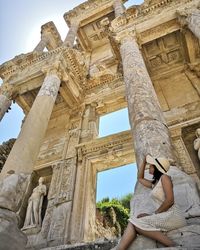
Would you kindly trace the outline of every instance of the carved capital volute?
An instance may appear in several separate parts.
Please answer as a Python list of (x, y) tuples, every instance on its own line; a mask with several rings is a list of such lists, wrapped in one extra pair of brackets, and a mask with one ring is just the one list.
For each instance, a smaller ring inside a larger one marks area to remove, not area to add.
[(130, 41), (135, 40), (137, 40), (137, 35), (135, 30), (123, 30), (123, 31), (116, 33), (115, 40), (116, 38), (116, 40), (119, 44), (123, 44)]
[(80, 20), (82, 19), (78, 18), (75, 18), (71, 20), (70, 23), (69, 29), (73, 30), (77, 30), (78, 29), (80, 25)]
[(180, 24), (181, 28), (183, 28), (187, 27), (188, 23), (188, 20), (187, 19), (189, 15), (188, 10), (184, 10), (186, 9), (182, 10), (177, 10), (176, 12), (178, 19), (178, 20)]
[(119, 16), (115, 18), (111, 23), (110, 30), (113, 32), (117, 32), (123, 29), (125, 28), (123, 27), (127, 24), (127, 20), (126, 16)]
[(14, 93), (14, 89), (13, 86), (8, 83), (3, 83), (0, 87), (0, 95), (4, 95), (5, 96), (9, 99), (11, 100)]
[(43, 67), (42, 70), (43, 73), (49, 76), (52, 75), (57, 75), (60, 80), (62, 79), (63, 71), (62, 66), (60, 61), (58, 61), (53, 64), (52, 65)]

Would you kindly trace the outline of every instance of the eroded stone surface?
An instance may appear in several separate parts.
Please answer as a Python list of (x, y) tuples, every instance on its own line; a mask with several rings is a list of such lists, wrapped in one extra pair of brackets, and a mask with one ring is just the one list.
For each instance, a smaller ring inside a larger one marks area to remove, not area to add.
[[(4, 81), (3, 85), (12, 89), (8, 98), (16, 101), (22, 108), (26, 115), (22, 130), (15, 147), (10, 155), (11, 159), (5, 165), (4, 176), (11, 170), (17, 173), (35, 172), (35, 181), (42, 177), (46, 179), (47, 192), (42, 209), (42, 221), (41, 230), (35, 230), (28, 238), (28, 246), (40, 249), (48, 246), (53, 248), (63, 245), (60, 249), (79, 247), (95, 249), (95, 243), (82, 246), (73, 243), (95, 241), (98, 229), (96, 223), (96, 177), (98, 172), (136, 162), (140, 164), (144, 156), (149, 153), (156, 156), (167, 156), (171, 162), (176, 161), (178, 168), (187, 173), (190, 177), (180, 172), (173, 173), (175, 192), (179, 203), (185, 213), (191, 226), (199, 220), (199, 199), (195, 181), (200, 187), (199, 162), (198, 155), (193, 146), (195, 138), (195, 130), (200, 127), (200, 83), (199, 78), (200, 74), (198, 30), (199, 28), (197, 15), (199, 0), (176, 0), (172, 1), (148, 0), (141, 5), (133, 6), (124, 12), (123, 1), (103, 0), (85, 2), (63, 15), (67, 24), (71, 28), (63, 44), (55, 26), (51, 21), (41, 27), (41, 40), (33, 52), (20, 55), (0, 66), (0, 76)], [(99, 120), (102, 115), (121, 109), (128, 106), (131, 130), (122, 132), (102, 138), (98, 138)], [(134, 210), (143, 212), (151, 207), (152, 203), (147, 200), (148, 192), (138, 184), (134, 195), (133, 206)], [(140, 236), (136, 242), (140, 248), (156, 246)], [(20, 224), (23, 224), (28, 201), (28, 196), (20, 210)], [(11, 185), (8, 189), (11, 200), (16, 192)], [(29, 196), (36, 185), (32, 179)], [(183, 23), (188, 17), (193, 28), (187, 23)], [(181, 11), (184, 12), (184, 20), (180, 20)], [(106, 247), (106, 243), (102, 242), (98, 247)], [(49, 50), (44, 52), (44, 46)], [(194, 243), (199, 241), (194, 237)], [(114, 245), (107, 242), (109, 246)]]
[(15, 213), (11, 211), (4, 209), (0, 208), (0, 250), (25, 250), (26, 242), (27, 242), (27, 238), (25, 234), (21, 232), (21, 231), (18, 227), (18, 219)]

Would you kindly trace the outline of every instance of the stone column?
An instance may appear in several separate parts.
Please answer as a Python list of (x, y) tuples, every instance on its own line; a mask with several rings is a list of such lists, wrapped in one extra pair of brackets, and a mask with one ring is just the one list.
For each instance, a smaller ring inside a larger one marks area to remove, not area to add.
[(77, 21), (78, 22), (74, 22), (72, 23), (70, 28), (65, 39), (63, 44), (71, 48), (73, 47), (75, 39), (77, 35), (77, 33), (79, 26), (79, 22)]
[(122, 34), (120, 50), (122, 60), (124, 77), (127, 99), (128, 103), (129, 117), (133, 135), (137, 162), (139, 166), (144, 156), (150, 154), (159, 157), (165, 157), (174, 160), (175, 158), (173, 154), (169, 132), (152, 83), (136, 40), (134, 32)]
[(113, 7), (114, 5), (115, 17), (116, 17), (124, 15), (124, 7), (121, 1), (122, 0), (114, 0)]
[(199, 40), (200, 38), (200, 10), (198, 9), (193, 9), (191, 10), (186, 11), (182, 10), (177, 10), (178, 18), (181, 25), (181, 26), (185, 27), (186, 25)]
[(0, 122), (7, 111), (8, 111), (12, 103), (12, 94), (11, 87), (7, 84), (2, 84), (0, 88)]
[[(168, 129), (154, 89), (140, 50), (136, 41), (135, 32), (130, 33), (121, 32), (121, 42), (120, 51), (122, 59), (124, 78), (129, 114), (131, 128), (133, 135), (137, 163), (140, 167), (141, 162), (147, 154), (150, 154), (157, 157), (165, 157), (176, 162), (175, 149), (173, 149)], [(199, 204), (199, 199), (197, 189), (193, 179), (175, 167), (171, 166), (169, 173), (172, 178), (174, 186), (174, 195), (177, 203), (185, 213), (186, 202), (188, 208), (189, 208), (185, 214), (186, 217), (195, 216), (199, 216), (199, 210), (197, 208)], [(144, 188), (138, 181), (132, 200), (131, 198), (131, 215), (136, 216), (141, 213), (151, 213), (156, 210), (149, 195), (149, 189)], [(132, 244), (129, 249), (137, 249), (137, 248), (141, 242), (137, 239)], [(142, 242), (142, 246), (148, 244), (147, 239), (143, 237)], [(152, 242), (150, 246), (152, 248), (156, 248), (156, 243)], [(194, 198), (190, 198), (194, 193)]]
[(48, 38), (45, 36), (41, 36), (41, 40), (40, 41), (33, 51), (39, 52), (43, 52), (43, 51), (45, 48), (48, 42)]
[(96, 103), (93, 103), (86, 105), (83, 117), (82, 124), (81, 139), (81, 143), (84, 142), (86, 142), (96, 138), (98, 135), (97, 125), (96, 108), (97, 104)]
[(38, 94), (26, 118), (21, 131), (18, 138), (15, 143), (1, 172), (0, 177), (1, 179), (5, 176), (8, 171), (12, 170), (16, 173), (25, 173), (27, 174), (32, 173), (34, 164), (37, 158), (48, 124), (54, 105), (60, 85), (61, 81), (57, 74), (57, 70), (53, 69), (48, 72), (46, 76)]

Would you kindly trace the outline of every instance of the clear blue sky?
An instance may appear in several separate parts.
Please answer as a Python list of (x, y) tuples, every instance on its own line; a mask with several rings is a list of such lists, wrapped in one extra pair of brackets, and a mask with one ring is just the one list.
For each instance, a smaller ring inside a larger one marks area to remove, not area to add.
[[(43, 24), (49, 21), (53, 21), (61, 35), (61, 38), (64, 40), (68, 30), (67, 26), (63, 18), (63, 14), (84, 1), (78, 0), (69, 1), (65, 0), (0, 0), (0, 64), (22, 53), (26, 53), (32, 51), (39, 41), (40, 39), (40, 29)], [(97, 200), (107, 196), (113, 197), (120, 196), (129, 192), (133, 191), (133, 186), (135, 182), (134, 178), (131, 178), (135, 175), (134, 170), (136, 167), (131, 166), (118, 168), (111, 171), (106, 171), (98, 174)], [(24, 116), (20, 108), (15, 103), (12, 107), (11, 111), (5, 115), (3, 119), (0, 123), (0, 143), (14, 137), (16, 138), (19, 133), (21, 125), (21, 122)], [(105, 135), (128, 129), (128, 127), (124, 128), (128, 124), (124, 118), (120, 119), (123, 123), (121, 128), (115, 126), (122, 124), (111, 119), (108, 122), (106, 116), (102, 121), (100, 129), (101, 136), (105, 136)], [(126, 7), (133, 5), (142, 3), (144, 0), (130, 0), (126, 3)], [(121, 115), (125, 116), (126, 111), (122, 111)], [(119, 183), (124, 179), (124, 183)], [(124, 178), (120, 178), (123, 174)], [(116, 188), (120, 186), (120, 190)]]

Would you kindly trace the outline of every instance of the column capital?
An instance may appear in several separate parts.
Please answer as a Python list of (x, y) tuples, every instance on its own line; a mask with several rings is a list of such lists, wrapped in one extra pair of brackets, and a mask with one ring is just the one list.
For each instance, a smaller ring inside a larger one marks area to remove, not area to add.
[(112, 20), (110, 27), (111, 25), (110, 30), (113, 32), (118, 32), (122, 30), (123, 28), (127, 23), (127, 19), (125, 15), (121, 16), (116, 17), (113, 21)]
[(196, 15), (200, 17), (200, 3), (199, 6), (195, 7), (186, 8), (182, 9), (177, 9), (176, 12), (178, 18), (179, 24), (180, 22), (181, 27), (188, 26), (188, 25), (190, 21), (190, 19), (192, 15)]
[(129, 41), (135, 40), (136, 42), (137, 40), (137, 34), (135, 30), (123, 30), (123, 31), (116, 33), (115, 39), (119, 44), (123, 44)]
[(80, 23), (80, 20), (82, 19), (78, 18), (73, 18), (75, 19), (71, 20), (70, 27), (68, 28), (75, 27), (79, 27)]
[(188, 24), (187, 18), (190, 14), (188, 9), (179, 9), (177, 10), (176, 11), (176, 15), (177, 13), (178, 20), (181, 26), (181, 28), (183, 28), (187, 26)]
[(10, 100), (12, 100), (13, 90), (13, 86), (6, 82), (7, 83), (3, 83), (0, 87), (0, 95), (4, 95), (5, 96)]
[(45, 66), (41, 69), (42, 71), (46, 76), (57, 75), (57, 77), (61, 80), (63, 72), (62, 65), (61, 67), (61, 63), (62, 62), (59, 61), (55, 62), (55, 63), (51, 65)]

